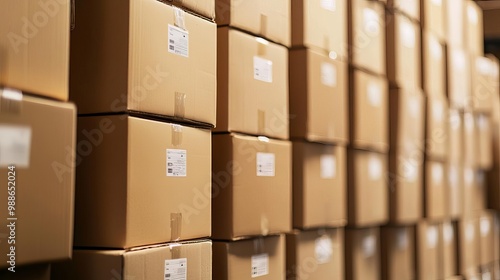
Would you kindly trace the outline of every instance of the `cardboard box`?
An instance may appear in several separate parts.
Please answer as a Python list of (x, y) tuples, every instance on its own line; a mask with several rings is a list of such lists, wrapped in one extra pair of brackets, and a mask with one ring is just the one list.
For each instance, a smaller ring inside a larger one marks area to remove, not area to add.
[[(454, 151), (459, 148), (450, 144), (459, 145), (459, 139), (450, 140), (450, 136), (458, 133), (456, 132), (460, 127), (460, 118), (452, 118), (455, 114), (449, 114), (449, 110), (447, 98), (443, 96), (428, 96), (426, 110), (426, 129), (424, 147), (428, 158), (446, 161), (452, 151)], [(457, 155), (453, 155), (456, 161)], [(453, 150), (449, 148), (453, 146)]]
[[(421, 51), (421, 31), (419, 25), (400, 13), (392, 11), (387, 11), (386, 24), (387, 22), (387, 46), (386, 50), (387, 66), (387, 75), (390, 82), (397, 86), (410, 89), (422, 88), (421, 73), (422, 68)], [(404, 3), (410, 3), (410, 0), (405, 0)]]
[(479, 138), (476, 133), (479, 129), (476, 126), (476, 121), (474, 115), (471, 111), (464, 111), (462, 115), (464, 127), (463, 132), (463, 161), (466, 166), (477, 167), (479, 157), (478, 153), (479, 147), (478, 149), (477, 143)]
[(447, 170), (448, 171), (447, 186), (448, 187), (447, 192), (448, 217), (455, 220), (462, 216), (463, 212), (464, 188), (464, 170), (462, 164), (448, 163)]
[(378, 227), (371, 227), (373, 228), (355, 229), (346, 228), (346, 248), (345, 253), (346, 271), (346, 279), (357, 280), (377, 280), (381, 279), (381, 260), (380, 237), (380, 231)]
[(464, 156), (464, 141), (463, 137), (464, 133), (464, 126), (462, 118), (459, 112), (459, 110), (450, 108), (448, 112), (448, 118), (449, 126), (448, 124), (449, 131), (449, 135), (448, 150), (449, 156), (448, 158), (451, 163), (458, 163), (463, 164)]
[(211, 180), (211, 132), (207, 129), (200, 129), (126, 115), (102, 115), (104, 116), (79, 117), (78, 124), (77, 168), (75, 246), (115, 248), (128, 248), (172, 241), (208, 237), (211, 232), (210, 184)]
[(464, 191), (463, 210), (464, 214), (469, 214), (479, 210), (483, 210), (486, 209), (486, 183), (485, 172), (480, 170), (476, 170), (471, 167), (465, 167), (464, 172)]
[(484, 170), (489, 170), (493, 165), (493, 145), (492, 126), (491, 119), (488, 115), (482, 114), (474, 114), (475, 120), (475, 127), (476, 131), (475, 133), (476, 157), (477, 167)]
[(416, 225), (416, 256), (417, 278), (421, 280), (435, 279), (439, 279), (439, 270), (440, 268), (439, 263), (440, 259), (439, 250), (439, 224), (428, 222), (423, 220)]
[(70, 10), (71, 0), (56, 0), (44, 1), (23, 0), (14, 2), (10, 1), (3, 3), (0, 13), (0, 48), (2, 52), (0, 59), (1, 70), (0, 77), (0, 86), (10, 87), (42, 96), (65, 101), (68, 101), (69, 67)]
[[(451, 107), (456, 108), (463, 109), (469, 106), (471, 101), (471, 86), (470, 57), (467, 52), (461, 49), (449, 47), (447, 52), (448, 60), (447, 59), (448, 79), (448, 96)], [(457, 6), (463, 0), (452, 0), (457, 2)], [(456, 14), (453, 17), (458, 18)]]
[(447, 45), (452, 48), (460, 48), (467, 49), (467, 31), (466, 26), (468, 23), (467, 7), (466, 0), (441, 0), (446, 2), (445, 10), (447, 41)]
[(389, 96), (387, 80), (381, 77), (369, 74), (365, 72), (355, 69), (351, 69), (350, 76), (349, 113), (350, 127), (349, 129), (350, 135), (349, 139), (352, 147), (363, 149), (368, 149), (381, 152), (387, 152), (389, 147), (389, 133), (388, 129), (389, 122), (388, 118), (389, 112)]
[(425, 117), (425, 98), (421, 90), (406, 89), (400, 88), (390, 89), (389, 97), (390, 149), (392, 153), (400, 153), (406, 155), (421, 154), (424, 150)]
[(222, 280), (236, 279), (241, 280), (252, 279), (256, 277), (263, 279), (285, 279), (286, 263), (286, 247), (284, 234), (276, 236), (260, 237), (253, 239), (226, 242), (216, 241), (213, 245), (213, 279)]
[(75, 249), (74, 256), (71, 262), (55, 264), (52, 270), (52, 279), (58, 280), (67, 279), (83, 280), (86, 279), (105, 280), (112, 279), (185, 279), (189, 280), (202, 279), (212, 279), (212, 242), (208, 240), (198, 240), (178, 243), (163, 244), (147, 247), (139, 247), (128, 250), (115, 250)]
[[(0, 198), (0, 206), (5, 207), (0, 213), (0, 237), (0, 269), (5, 269), (13, 265), (17, 267), (29, 264), (62, 260), (71, 258), (73, 239), (75, 176), (75, 149), (76, 109), (74, 105), (26, 95), (7, 89), (0, 89), (0, 179), (4, 185), (4, 193)], [(14, 217), (18, 220), (8, 220)], [(7, 208), (12, 205), (14, 209)], [(8, 262), (13, 261), (12, 265)]]
[(348, 56), (347, 31), (347, 0), (308, 1), (298, 0), (300, 1), (291, 1), (291, 32), (293, 46), (305, 46), (309, 48), (316, 48), (326, 52), (332, 57), (336, 57), (346, 62)]
[(289, 71), (290, 91), (290, 137), (295, 138), (300, 138), (318, 142), (331, 143), (348, 143), (348, 63), (332, 59), (327, 54), (309, 49), (294, 49), (289, 52), (290, 73)]
[(96, 0), (88, 1), (76, 1), (77, 20), (75, 28), (71, 35), (71, 57), (70, 98), (77, 104), (80, 114), (103, 113), (111, 113), (137, 111), (172, 117), (177, 120), (200, 122), (211, 126), (215, 126), (216, 109), (216, 24), (156, 0), (123, 1), (119, 0), (102, 1)]
[(428, 160), (425, 164), (425, 175), (424, 198), (424, 216), (429, 221), (439, 221), (448, 216), (448, 201), (447, 190), (448, 192), (447, 183), (447, 176), (446, 163), (437, 161)]
[(422, 32), (422, 79), (424, 92), (433, 97), (446, 97), (446, 53), (444, 44), (440, 41), (439, 37), (430, 31), (424, 29)]
[(286, 275), (287, 279), (305, 280), (306, 279), (329, 280), (337, 280), (344, 279), (344, 228), (336, 228), (334, 229), (325, 229), (306, 231), (296, 231), (286, 236), (287, 246), (286, 250), (287, 254), (286, 262), (287, 266)]
[(390, 280), (411, 279), (416, 279), (415, 260), (415, 234), (414, 227), (408, 226), (400, 226), (398, 227), (388, 226), (381, 228), (382, 252), (382, 279)]
[(382, 224), (388, 221), (389, 216), (387, 176), (388, 161), (387, 154), (358, 150), (348, 150), (348, 157), (347, 161), (348, 171), (348, 225), (356, 227), (363, 227)]
[(475, 215), (468, 215), (470, 216), (465, 216), (460, 220), (458, 222), (458, 254), (460, 274), (464, 275), (464, 276), (476, 274), (479, 263), (479, 243), (478, 220)]
[(257, 137), (235, 134), (215, 134), (213, 138), (213, 154), (218, 156), (213, 158), (212, 166), (214, 174), (212, 185), (212, 210), (213, 214), (212, 227), (212, 235), (214, 239), (233, 240), (248, 236), (263, 235), (290, 232), (292, 220), (292, 147), (290, 142), (286, 141), (269, 139), (265, 137)]
[(293, 143), (293, 167), (292, 171), (293, 177), (293, 228), (300, 228), (331, 227), (344, 226), (347, 222), (347, 203), (346, 152), (346, 147), (325, 145), (298, 141)]
[(472, 82), (472, 105), (474, 111), (489, 114), (495, 109), (496, 101), (495, 96), (498, 96), (499, 70), (499, 63), (496, 57), (492, 55), (483, 56), (472, 56), (473, 70), (471, 74)]
[(215, 131), (219, 132), (230, 131), (262, 135), (283, 139), (287, 139), (289, 135), (288, 126), (289, 122), (288, 103), (288, 52), (286, 48), (257, 37), (226, 27), (222, 27), (217, 29), (218, 43), (217, 53), (218, 57), (218, 70), (217, 126)]
[(17, 280), (21, 279), (32, 280), (51, 280), (51, 264), (39, 264), (37, 265), (23, 266), (15, 268), (15, 272), (12, 272), (6, 269), (0, 271), (0, 275), (1, 279), (10, 280)]
[(494, 238), (495, 230), (495, 212), (490, 210), (486, 210), (479, 213), (479, 251), (479, 265), (482, 267), (488, 266), (488, 265), (496, 260), (495, 255), (495, 242)]
[(407, 224), (416, 222), (422, 217), (423, 209), (423, 194), (422, 190), (423, 184), (423, 170), (424, 156), (422, 152), (418, 151), (411, 153), (391, 153), (389, 156), (389, 205), (389, 216), (391, 224)]
[(500, 8), (497, 2), (492, 1), (484, 2), (480, 3), (483, 8), (484, 34), (484, 37), (488, 39), (492, 39), (500, 37), (500, 31), (498, 28), (498, 18), (500, 15)]
[(421, 3), (419, 3), (423, 0), (388, 0), (387, 2), (387, 6), (391, 9), (393, 9), (404, 14), (406, 16), (417, 22), (420, 21), (420, 9)]
[(167, 3), (183, 7), (196, 13), (212, 20), (214, 20), (216, 15), (216, 0), (207, 0), (209, 1), (203, 0), (166, 0)]
[(439, 234), (440, 240), (440, 246), (442, 262), (440, 266), (440, 279), (447, 279), (453, 276), (458, 274), (457, 261), (457, 236), (456, 227), (454, 223), (450, 220), (448, 220), (439, 225), (440, 235)]
[(386, 76), (386, 36), (385, 9), (384, 4), (376, 1), (358, 0), (350, 0), (348, 3), (348, 14), (349, 18), (348, 27), (348, 45), (350, 46), (349, 55), (349, 62), (357, 67), (379, 75)]
[(444, 43), (447, 37), (447, 17), (446, 0), (421, 0), (421, 22), (423, 29), (429, 31), (438, 37), (440, 42)]
[(491, 277), (491, 279), (497, 280), (500, 279), (500, 264), (498, 260), (494, 262), (490, 265)]
[(466, 46), (469, 53), (474, 54), (480, 56), (484, 55), (484, 43), (483, 20), (483, 12), (476, 2), (469, 0), (465, 0), (466, 18), (466, 28), (465, 33), (467, 46)]

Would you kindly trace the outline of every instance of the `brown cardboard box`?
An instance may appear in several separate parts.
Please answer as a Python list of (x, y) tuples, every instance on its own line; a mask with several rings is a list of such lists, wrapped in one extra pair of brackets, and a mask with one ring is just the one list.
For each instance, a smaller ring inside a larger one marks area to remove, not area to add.
[(230, 131), (263, 135), (276, 138), (287, 139), (289, 135), (288, 128), (289, 119), (288, 108), (288, 53), (286, 48), (257, 37), (226, 27), (222, 27), (217, 29), (218, 43), (217, 53), (218, 59), (217, 75), (218, 79), (217, 116), (217, 132)]
[(214, 126), (216, 114), (216, 27), (214, 23), (155, 0), (124, 1), (120, 0), (91, 0), (87, 1), (76, 1), (77, 20), (75, 29), (71, 35), (71, 59), (70, 98), (76, 102), (80, 114), (137, 111), (205, 123)]
[[(0, 269), (11, 267), (9, 261), (13, 260), (12, 265), (17, 267), (34, 263), (57, 261), (71, 258), (73, 242), (73, 225), (75, 181), (75, 160), (74, 153), (75, 149), (76, 109), (74, 105), (26, 95), (7, 89), (0, 89), (0, 180), (3, 184), (4, 192), (0, 197), (0, 206), (5, 207), (0, 213)], [(16, 205), (10, 205), (10, 201), (14, 201)], [(7, 209), (11, 206), (15, 209)]]
[(423, 168), (424, 156), (422, 152), (418, 151), (414, 151), (414, 153), (394, 153), (389, 155), (389, 204), (389, 216), (391, 224), (407, 224), (416, 222), (422, 217), (423, 207), (423, 194), (422, 190), (423, 184)]
[(16, 267), (14, 272), (7, 270), (0, 270), (0, 275), (1, 279), (8, 280), (20, 280), (18, 279), (25, 280), (23, 279), (30, 280), (51, 280), (51, 264), (40, 264), (36, 265)]
[(483, 12), (476, 2), (469, 0), (465, 0), (466, 28), (465, 33), (467, 45), (466, 47), (469, 53), (474, 54), (480, 56), (484, 55), (484, 43), (483, 20)]
[(351, 280), (379, 280), (381, 276), (381, 260), (380, 237), (380, 231), (378, 227), (371, 227), (373, 228), (355, 229), (347, 229), (346, 232), (345, 258), (346, 266), (346, 279)]
[[(422, 64), (421, 57), (421, 35), (420, 26), (399, 12), (387, 11), (387, 16), (386, 20), (387, 26), (387, 46), (386, 50), (387, 66), (387, 74), (389, 81), (397, 86), (410, 89), (422, 88), (421, 73), (421, 68)], [(410, 0), (405, 0), (404, 2), (410, 3)]]
[(390, 89), (389, 97), (390, 149), (392, 153), (401, 153), (405, 155), (410, 155), (423, 153), (425, 124), (425, 98), (421, 90), (397, 88), (397, 89)]
[(479, 147), (478, 149), (477, 143), (479, 138), (477, 134), (479, 129), (476, 126), (476, 121), (474, 115), (471, 111), (464, 111), (462, 115), (464, 127), (463, 132), (463, 161), (466, 166), (477, 167), (478, 165), (478, 161), (479, 157), (478, 153)]
[(218, 156), (213, 158), (212, 166), (214, 174), (212, 185), (212, 209), (213, 213), (212, 228), (212, 235), (214, 239), (230, 240), (250, 236), (289, 232), (291, 228), (292, 218), (292, 181), (292, 149), (290, 141), (274, 140), (263, 137), (257, 137), (234, 134), (219, 134), (213, 136), (213, 154)]
[(477, 167), (481, 169), (486, 170), (490, 169), (493, 165), (493, 142), (491, 118), (487, 115), (483, 114), (474, 114), (475, 120), (475, 128), (476, 130), (475, 135), (476, 155)]
[(286, 250), (287, 254), (286, 262), (287, 266), (286, 279), (303, 280), (309, 279), (324, 280), (339, 280), (344, 279), (344, 228), (336, 228), (334, 229), (323, 229), (308, 231), (296, 231), (286, 236), (287, 246)]
[(58, 280), (69, 279), (82, 280), (93, 279), (98, 280), (121, 279), (184, 279), (188, 280), (207, 279), (211, 279), (212, 275), (212, 242), (208, 240), (197, 240), (178, 243), (163, 244), (149, 247), (138, 247), (128, 250), (116, 250), (76, 249), (72, 261), (53, 265), (52, 273), (52, 279)]
[(479, 265), (482, 267), (488, 266), (491, 263), (495, 261), (495, 242), (494, 238), (495, 230), (495, 219), (494, 221), (495, 212), (488, 210), (484, 210), (479, 213), (479, 257)]
[(457, 219), (462, 216), (463, 212), (464, 188), (464, 173), (463, 166), (459, 164), (452, 163), (448, 163), (447, 170), (448, 171), (447, 184), (448, 188), (446, 194), (447, 192), (448, 217), (452, 219)]
[(441, 43), (445, 42), (447, 35), (447, 17), (446, 0), (421, 0), (421, 23), (424, 30), (427, 30), (436, 35)]
[(284, 234), (279, 236), (257, 237), (259, 238), (225, 242), (214, 242), (213, 249), (213, 279), (222, 280), (238, 279), (239, 280), (249, 280), (257, 277), (264, 280), (285, 279), (286, 263), (286, 247)]
[(447, 27), (446, 34), (447, 32), (447, 45), (452, 48), (467, 48), (467, 30), (468, 18), (466, 4), (466, 0), (441, 0), (446, 1), (445, 8), (446, 27)]
[(450, 221), (445, 221), (439, 225), (440, 235), (440, 246), (442, 262), (440, 266), (440, 279), (448, 279), (448, 278), (458, 274), (457, 263), (457, 237), (456, 228), (454, 223)]
[(446, 278), (445, 280), (463, 280), (464, 278), (462, 276), (458, 275), (456, 276), (454, 276)]
[(500, 8), (497, 2), (493, 1), (483, 1), (479, 4), (483, 9), (484, 33), (484, 37), (488, 39), (494, 39), (500, 37), (500, 31), (498, 28), (498, 18), (500, 15)]
[(472, 58), (473, 70), (471, 74), (472, 82), (472, 104), (475, 112), (481, 112), (490, 114), (495, 107), (494, 103), (498, 100), (495, 100), (495, 95), (498, 95), (499, 67), (498, 60), (492, 55), (483, 56), (477, 56)]
[(460, 274), (465, 275), (465, 276), (477, 273), (477, 269), (479, 264), (479, 242), (478, 221), (477, 216), (473, 215), (465, 216), (460, 220), (458, 222), (458, 254)]
[(463, 164), (464, 156), (464, 141), (463, 137), (464, 133), (464, 126), (462, 118), (459, 112), (459, 110), (450, 108), (448, 116), (449, 140), (448, 145), (449, 161), (452, 163), (458, 163)]
[(430, 221), (439, 221), (448, 216), (447, 177), (446, 163), (437, 161), (428, 160), (425, 164), (425, 175), (424, 198), (424, 217)]
[(394, 9), (404, 14), (408, 17), (415, 21), (420, 21), (420, 14), (421, 0), (388, 0), (387, 2), (387, 6), (392, 9)]
[(292, 46), (305, 46), (309, 48), (318, 48), (329, 53), (329, 55), (346, 61), (348, 53), (347, 34), (347, 0), (306, 1), (300, 0), (290, 1), (292, 8), (291, 28)]
[(224, 26), (228, 25), (265, 38), (274, 42), (287, 46), (291, 46), (292, 34), (291, 30), (292, 26), (292, 1), (286, 0), (269, 1), (265, 0), (216, 0), (216, 21), (219, 26)]
[(69, 66), (70, 11), (70, 0), (51, 0), (47, 1), (22, 0), (18, 1), (6, 1), (2, 3), (2, 8), (0, 12), (0, 47), (1, 51), (0, 62), (1, 69), (0, 78), (0, 85), (15, 88), (39, 95), (64, 101), (68, 100)]
[(290, 137), (295, 138), (300, 138), (318, 142), (331, 143), (348, 143), (348, 63), (331, 59), (327, 54), (309, 49), (294, 49), (289, 52), (290, 70), (289, 74), (290, 88)]
[(125, 115), (105, 115), (103, 116), (80, 117), (78, 121), (78, 130), (77, 169), (75, 242), (76, 246), (85, 246), (115, 248), (126, 248), (172, 241), (208, 237), (211, 231), (210, 187), (211, 175), (211, 135), (208, 129), (200, 129)]
[(382, 152), (387, 152), (389, 147), (389, 134), (388, 127), (389, 123), (388, 118), (389, 112), (388, 108), (389, 102), (388, 84), (386, 79), (355, 69), (351, 69), (350, 74), (349, 114), (350, 126), (350, 142), (352, 147), (363, 149), (369, 149)]
[[(424, 144), (425, 151), (428, 158), (442, 160), (447, 160), (451, 151), (451, 143), (456, 144), (460, 144), (450, 140), (451, 131), (450, 130), (452, 124), (454, 133), (460, 125), (460, 124), (450, 122), (448, 118), (453, 115), (449, 115), (449, 111), (447, 98), (443, 96), (428, 96), (426, 109), (426, 132)], [(457, 119), (450, 119), (455, 121)], [(454, 140), (458, 142), (458, 139)], [(458, 147), (454, 147), (456, 150)]]
[(428, 222), (423, 220), (416, 225), (416, 253), (417, 279), (423, 280), (434, 279), (439, 279), (439, 263), (440, 259), (439, 250), (439, 224)]
[(430, 31), (424, 29), (422, 32), (422, 65), (423, 69), (422, 74), (423, 89), (429, 96), (436, 97), (441, 97), (446, 96), (446, 54), (444, 44), (439, 39), (439, 37)]
[(416, 278), (415, 261), (415, 250), (414, 227), (408, 226), (395, 227), (389, 226), (381, 228), (382, 258), (382, 279), (391, 280), (408, 280)]
[(175, 5), (183, 7), (192, 11), (198, 14), (213, 20), (215, 19), (216, 12), (215, 7), (216, 9), (216, 0), (165, 0), (165, 2)]
[[(467, 52), (461, 49), (449, 47), (447, 52), (448, 58), (447, 62), (448, 76), (448, 97), (450, 101), (450, 107), (462, 109), (468, 107), (471, 101), (471, 87), (470, 57)], [(462, 0), (452, 0), (457, 2), (457, 6)], [(456, 18), (459, 16), (455, 15), (453, 16)]]
[(293, 177), (293, 228), (309, 228), (329, 226), (329, 227), (344, 226), (347, 222), (347, 203), (346, 152), (346, 147), (325, 145), (298, 141), (293, 143), (293, 167), (292, 171)]
[(347, 163), (348, 169), (348, 223), (350, 226), (363, 227), (382, 224), (388, 221), (389, 216), (387, 176), (387, 170), (388, 166), (387, 159), (387, 154), (358, 150), (348, 150), (348, 158)]
[(385, 76), (386, 72), (386, 38), (385, 9), (384, 4), (376, 1), (358, 0), (350, 0), (348, 3), (348, 14), (349, 18), (348, 27), (348, 45), (350, 46), (349, 55), (349, 61), (358, 68), (367, 70), (376, 74)]

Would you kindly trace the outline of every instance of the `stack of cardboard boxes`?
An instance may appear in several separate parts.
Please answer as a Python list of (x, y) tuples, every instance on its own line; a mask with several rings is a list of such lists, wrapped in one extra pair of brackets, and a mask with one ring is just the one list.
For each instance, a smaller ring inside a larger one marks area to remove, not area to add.
[(52, 273), (53, 279), (210, 279), (212, 264), (211, 224), (211, 127), (215, 127), (216, 109), (216, 24), (211, 20), (215, 15), (214, 6), (192, 6), (190, 0), (185, 3), (193, 12), (154, 0), (108, 1), (76, 1), (77, 23), (71, 35), (71, 58), (70, 97), (79, 107), (76, 167), (77, 168), (74, 249), (72, 262), (55, 265)]
[(50, 279), (50, 263), (71, 258), (73, 239), (74, 183), (74, 163), (76, 112), (75, 106), (68, 102), (68, 76), (70, 20), (70, 1), (35, 1), (24, 0), (12, 2), (1, 2), (0, 7), (0, 171), (0, 179), (2, 183), (0, 201), (0, 279)]

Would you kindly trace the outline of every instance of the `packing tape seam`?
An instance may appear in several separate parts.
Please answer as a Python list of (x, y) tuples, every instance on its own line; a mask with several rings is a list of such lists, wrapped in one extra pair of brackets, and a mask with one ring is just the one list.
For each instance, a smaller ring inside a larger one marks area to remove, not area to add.
[(170, 214), (171, 234), (171, 238), (173, 241), (177, 241), (180, 240), (181, 236), (182, 220), (182, 213), (172, 213)]
[(183, 134), (182, 130), (182, 126), (174, 124), (173, 123), (171, 127), (172, 131), (172, 137), (171, 141), (173, 146), (178, 146), (182, 144), (182, 134)]
[(176, 26), (184, 30), (186, 30), (185, 21), (185, 12), (181, 9), (177, 7), (173, 7), (174, 12), (175, 26)]
[(185, 93), (177, 92), (175, 92), (175, 94), (174, 99), (175, 97), (174, 104), (174, 116), (180, 118), (184, 118), (185, 116), (185, 104), (187, 96)]
[(23, 95), (21, 91), (4, 88), (0, 88), (0, 113), (21, 114)]

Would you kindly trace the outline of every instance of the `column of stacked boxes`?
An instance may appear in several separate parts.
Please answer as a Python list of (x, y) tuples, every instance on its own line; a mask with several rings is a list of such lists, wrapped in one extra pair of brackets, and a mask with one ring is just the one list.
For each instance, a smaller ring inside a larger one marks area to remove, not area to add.
[(386, 223), (389, 218), (388, 190), (386, 182), (386, 177), (388, 169), (388, 150), (389, 146), (388, 121), (388, 85), (385, 56), (386, 41), (385, 18), (385, 8), (383, 3), (364, 0), (348, 1), (348, 34), (349, 56), (349, 146), (347, 154), (348, 194), (348, 223), (346, 231), (345, 257), (346, 267), (346, 279), (381, 279), (381, 257), (380, 226)]
[(0, 180), (2, 184), (0, 219), (0, 279), (50, 279), (50, 263), (70, 259), (72, 255), (73, 234), (74, 192), (74, 164), (76, 109), (74, 105), (68, 102), (68, 93), (70, 14), (70, 1), (46, 1), (42, 2), (24, 0), (20, 1), (5, 1), (0, 4), (0, 144)]
[(212, 257), (211, 228), (211, 127), (215, 127), (216, 109), (216, 31), (214, 6), (191, 6), (196, 12), (191, 12), (154, 0), (106, 1), (76, 1), (76, 8), (78, 21), (71, 35), (71, 60), (70, 97), (79, 107), (76, 165), (77, 170), (74, 244), (73, 261), (54, 266), (52, 273), (53, 279), (211, 279)]
[(298, 280), (307, 279), (344, 279), (344, 227), (347, 223), (346, 162), (346, 146), (348, 142), (348, 103), (347, 0), (332, 0), (330, 1), (291, 1), (292, 19), (292, 45), (289, 50), (290, 106), (290, 135), (293, 140), (293, 232), (287, 236), (287, 277)]

